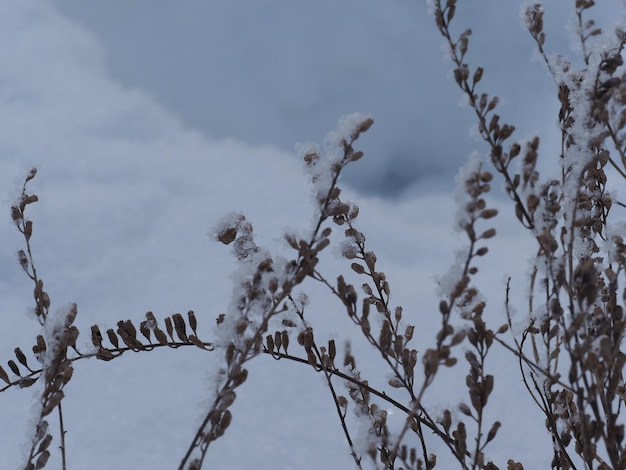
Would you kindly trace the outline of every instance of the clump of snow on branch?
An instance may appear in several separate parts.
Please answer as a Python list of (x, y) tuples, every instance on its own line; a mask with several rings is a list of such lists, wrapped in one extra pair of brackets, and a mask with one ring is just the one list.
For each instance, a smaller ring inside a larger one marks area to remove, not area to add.
[(233, 275), (233, 292), (227, 313), (222, 317), (218, 327), (219, 345), (225, 345), (239, 338), (245, 337), (246, 325), (256, 323), (263, 315), (263, 302), (251, 302), (248, 295), (253, 283), (258, 291), (267, 293), (269, 288), (267, 276), (257, 276), (261, 263), (266, 263), (268, 272), (273, 272), (273, 260), (267, 251), (257, 246), (253, 238), (253, 228), (242, 213), (232, 212), (221, 218), (209, 234), (218, 241), (227, 245), (232, 244), (232, 250), (240, 265)]
[(350, 237), (341, 241), (339, 245), (335, 250), (336, 254), (340, 257), (348, 259), (353, 259), (357, 257), (359, 253), (359, 248), (356, 243), (355, 238)]
[(351, 145), (361, 133), (366, 131), (374, 123), (370, 114), (353, 113), (342, 117), (339, 121), (337, 128), (326, 136), (323, 156), (318, 144), (306, 143), (297, 145), (296, 150), (306, 163), (306, 169), (312, 183), (319, 193), (323, 193), (329, 190), (334, 179), (345, 162), (347, 156), (345, 150), (346, 145)]
[(453, 292), (456, 286), (463, 276), (464, 268), (464, 264), (467, 258), (467, 249), (463, 250), (455, 250), (455, 259), (448, 269), (448, 271), (444, 274), (435, 278), (437, 283), (437, 294), (442, 297), (448, 296), (452, 292)]
[(532, 29), (533, 25), (533, 14), (539, 13), (543, 15), (543, 6), (539, 3), (530, 0), (522, 3), (519, 14), (520, 24), (524, 30), (528, 30)]
[(296, 150), (305, 163), (306, 171), (309, 177), (309, 180), (312, 185), (313, 195), (317, 205), (325, 198), (332, 184), (336, 172), (333, 172), (333, 166), (339, 164), (341, 160), (335, 153), (334, 158), (325, 154), (323, 158), (318, 144), (307, 143), (296, 145)]
[(467, 182), (471, 180), (478, 173), (479, 173), (484, 162), (479, 153), (473, 152), (464, 165), (460, 167), (455, 178), (456, 184), (454, 199), (457, 209), (454, 220), (455, 228), (458, 232), (464, 232), (467, 225), (471, 223), (470, 215), (467, 210)]
[(624, 248), (624, 237), (626, 233), (626, 222), (620, 221), (621, 222), (606, 225), (605, 229), (606, 239), (604, 242), (604, 250), (607, 254), (609, 263), (615, 263), (622, 254), (623, 253), (619, 250)]
[[(480, 175), (483, 164), (483, 159), (476, 151), (470, 155), (467, 161), (459, 170), (456, 176), (456, 188), (454, 197), (457, 209), (454, 221), (455, 230), (460, 233), (465, 233), (473, 227), (475, 221), (475, 217), (468, 206), (475, 203), (471, 195), (474, 187), (474, 183)], [(457, 297), (459, 293), (459, 286), (463, 279), (467, 274), (469, 250), (469, 246), (455, 251), (455, 258), (448, 271), (437, 279), (438, 285), (438, 294), (443, 297)], [(472, 304), (474, 305), (485, 300), (479, 293), (472, 298)]]
[[(369, 129), (373, 123), (373, 118), (368, 114), (354, 113), (342, 117), (339, 121), (337, 128), (326, 136), (323, 152), (317, 144), (308, 143), (296, 145), (296, 150), (305, 163), (305, 168), (312, 186), (313, 194), (316, 206), (321, 210), (332, 210), (332, 203), (335, 203), (340, 190), (336, 186), (341, 170), (349, 163), (358, 160), (364, 154), (360, 152), (355, 152), (352, 145), (359, 135)], [(332, 187), (337, 192), (333, 197), (330, 193)], [(319, 215), (318, 211), (313, 218), (318, 219)]]
[(373, 119), (370, 114), (356, 113), (342, 116), (339, 121), (336, 129), (328, 134), (326, 140), (330, 145), (342, 148), (342, 141), (350, 143), (354, 141), (361, 132), (365, 132), (371, 125), (373, 123)]
[(58, 353), (59, 343), (66, 340), (65, 336), (68, 332), (68, 328), (72, 325), (77, 314), (77, 308), (76, 304), (69, 304), (48, 315), (45, 323), (42, 328), (42, 336), (44, 337), (47, 347), (46, 351), (43, 357), (44, 358), (42, 366), (45, 370), (54, 359)]
[[(469, 215), (466, 209), (467, 203), (466, 183), (480, 168), (482, 161), (478, 153), (474, 152), (463, 166), (459, 168), (455, 179), (456, 183), (454, 198), (457, 210), (455, 215), (454, 224), (455, 231), (464, 233), (466, 225), (470, 223)], [(463, 249), (455, 250), (455, 257), (447, 272), (437, 278), (438, 292), (439, 296), (446, 296), (453, 292), (456, 286), (463, 276), (464, 267), (467, 257), (467, 248)]]
[[(618, 78), (612, 76), (614, 71), (605, 65), (612, 55), (618, 56), (621, 51), (625, 32), (619, 27), (611, 34), (598, 34), (594, 41), (585, 41), (584, 45), (587, 50), (586, 63), (578, 68), (558, 54), (549, 58), (549, 67), (557, 84), (566, 86), (569, 91), (568, 99), (571, 110), (572, 125), (568, 130), (568, 135), (575, 136), (561, 160), (563, 173), (565, 178), (562, 190), (564, 196), (561, 213), (564, 220), (574, 220), (578, 217), (584, 216), (578, 203), (581, 187), (581, 179), (590, 166), (596, 164), (597, 155), (593, 149), (600, 148), (607, 136), (602, 116), (604, 103), (612, 89), (619, 82)], [(591, 255), (591, 245), (587, 243), (579, 243), (573, 231), (566, 235), (571, 238), (578, 259)], [(580, 38), (580, 30), (575, 32)]]
[(216, 225), (210, 233), (216, 240), (227, 245), (234, 241), (233, 249), (233, 253), (239, 261), (250, 260), (250, 254), (259, 250), (254, 242), (252, 234), (253, 228), (251, 224), (247, 221), (242, 213), (238, 212), (231, 212), (220, 219)]

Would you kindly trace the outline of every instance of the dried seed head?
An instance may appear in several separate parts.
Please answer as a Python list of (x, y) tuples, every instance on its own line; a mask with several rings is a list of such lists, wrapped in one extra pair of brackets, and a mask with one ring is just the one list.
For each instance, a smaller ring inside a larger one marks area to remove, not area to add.
[(229, 365), (233, 362), (235, 355), (236, 351), (236, 347), (235, 344), (231, 343), (227, 346), (225, 356), (227, 364)]
[(494, 237), (496, 234), (496, 230), (493, 228), (487, 230), (478, 238), (487, 239)]
[(282, 345), (282, 337), (279, 331), (276, 331), (274, 335), (274, 343), (277, 351), (279, 352)]
[(174, 330), (172, 321), (170, 317), (166, 317), (165, 320), (166, 330), (168, 335), (173, 342), (175, 342), (175, 340), (173, 334)]
[(36, 462), (35, 463), (34, 469), (37, 470), (43, 469), (45, 467), (50, 456), (50, 451), (46, 450), (39, 454), (39, 455)]
[(148, 343), (152, 343), (151, 338), (151, 331), (148, 327), (148, 322), (147, 320), (140, 322), (140, 331), (145, 338), (150, 342)]
[(27, 204), (28, 205), (34, 203), (38, 201), (38, 196), (34, 195), (23, 194), (20, 200), (20, 210), (23, 212)]
[(30, 370), (30, 369), (27, 363), (27, 359), (25, 355), (20, 348), (15, 348), (14, 351), (16, 357), (19, 363), (21, 364)]
[(24, 270), (28, 272), (29, 264), (28, 258), (23, 250), (19, 250), (18, 253), (18, 259), (21, 266)]
[(165, 334), (159, 327), (155, 326), (153, 330), (154, 333), (157, 340), (160, 344), (165, 345), (169, 343)]
[(176, 333), (181, 342), (188, 342), (188, 339), (186, 329), (186, 325), (183, 316), (179, 313), (175, 313), (172, 317), (174, 324)]
[(102, 346), (103, 337), (102, 336), (99, 327), (96, 325), (92, 325), (91, 328), (91, 340), (93, 345), (98, 348), (101, 348)]

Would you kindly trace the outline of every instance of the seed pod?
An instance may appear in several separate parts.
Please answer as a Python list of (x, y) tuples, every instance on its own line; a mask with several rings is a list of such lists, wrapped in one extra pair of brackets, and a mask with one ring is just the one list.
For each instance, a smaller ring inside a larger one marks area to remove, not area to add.
[(109, 328), (107, 331), (107, 333), (109, 340), (116, 349), (119, 349), (119, 342), (118, 338), (113, 329)]
[(248, 373), (247, 369), (241, 369), (241, 371), (233, 377), (232, 381), (233, 383), (233, 387), (237, 387), (245, 382), (247, 378), (248, 374)]
[(274, 335), (274, 341), (276, 348), (277, 352), (281, 352), (280, 351), (282, 344), (282, 337), (280, 333), (281, 332), (276, 331)]
[(173, 334), (173, 326), (172, 321), (170, 317), (167, 317), (165, 318), (166, 330), (170, 338), (174, 343), (175, 341)]
[(175, 313), (172, 317), (177, 335), (182, 342), (188, 342), (186, 330), (186, 325), (182, 316), (180, 313)]
[(0, 366), (0, 379), (1, 379), (5, 382), (10, 385), (11, 382), (8, 376), (8, 375), (2, 366)]
[(155, 326), (157, 325), (157, 321), (153, 313), (154, 312), (149, 311), (147, 312), (146, 313), (146, 317), (151, 327)]
[(404, 336), (405, 338), (405, 342), (408, 343), (413, 338), (414, 330), (414, 325), (408, 325), (405, 330)]
[(191, 343), (192, 343), (199, 348), (205, 350), (212, 350), (211, 347), (208, 347), (203, 344), (195, 335), (191, 334), (188, 338)]
[(365, 268), (361, 265), (358, 263), (352, 263), (351, 266), (352, 270), (354, 271), (358, 274), (362, 274), (365, 272)]
[(52, 435), (48, 434), (49, 435), (46, 435), (44, 439), (43, 439), (38, 447), (37, 453), (40, 453), (48, 449), (49, 446), (52, 440)]
[(15, 348), (14, 352), (17, 359), (19, 363), (26, 367), (28, 370), (32, 372), (32, 369), (28, 366), (27, 359), (23, 352), (22, 352), (20, 348)]
[(288, 353), (289, 339), (289, 335), (287, 331), (285, 330), (284, 329), (281, 333), (281, 337), (283, 349), (284, 349), (286, 354)]
[(190, 310), (189, 309), (188, 314), (189, 325), (195, 335), (197, 336), (197, 330), (196, 332), (197, 326), (197, 320), (194, 311)]
[(335, 342), (332, 338), (328, 343), (328, 354), (332, 362), (334, 360), (336, 356), (336, 349)]
[(168, 342), (167, 338), (165, 334), (161, 329), (156, 326), (155, 326), (153, 331), (158, 342), (162, 345), (166, 345)]
[(131, 349), (135, 349), (137, 348), (136, 344), (136, 340), (134, 340), (128, 335), (127, 331), (119, 327), (117, 332), (119, 336), (127, 347)]
[(45, 467), (50, 456), (50, 451), (46, 450), (40, 454), (35, 464), (35, 470), (39, 470), (44, 468)]
[(18, 259), (21, 266), (27, 273), (28, 271), (29, 265), (29, 261), (24, 251), (19, 249), (18, 254)]
[(62, 390), (58, 390), (49, 396), (47, 402), (43, 408), (41, 415), (46, 416), (52, 412), (61, 401), (64, 397), (64, 393)]
[(101, 348), (102, 346), (103, 337), (102, 336), (99, 327), (96, 325), (92, 325), (91, 328), (91, 340), (94, 347)]
[(380, 334), (379, 341), (381, 352), (386, 355), (388, 350), (391, 348), (392, 339), (392, 335), (388, 319), (383, 322)]
[(148, 340), (150, 344), (152, 344), (151, 337), (151, 332), (149, 328), (148, 327), (148, 322), (147, 320), (140, 322), (140, 328), (139, 326), (140, 331), (144, 337)]
[(112, 360), (116, 357), (110, 350), (102, 348), (100, 348), (96, 354), (96, 357), (101, 360), (108, 361)]
[(136, 328), (135, 327), (131, 320), (127, 320), (122, 324), (124, 325), (124, 329), (132, 339), (136, 338), (137, 334)]
[(9, 368), (10, 368), (15, 375), (20, 376), (22, 376), (21, 375), (20, 371), (17, 365), (13, 360), (9, 360), (8, 363)]
[(487, 439), (485, 443), (487, 443), (494, 439), (501, 425), (500, 421), (496, 421), (492, 426), (489, 432), (488, 431)]

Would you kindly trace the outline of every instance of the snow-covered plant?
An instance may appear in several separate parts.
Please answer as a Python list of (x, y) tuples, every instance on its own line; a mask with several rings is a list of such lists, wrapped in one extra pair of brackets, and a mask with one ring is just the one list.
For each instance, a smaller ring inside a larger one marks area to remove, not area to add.
[[(584, 15), (594, 4), (593, 0), (576, 0), (575, 5), (577, 24), (576, 32), (582, 53), (581, 66), (560, 55), (548, 55), (545, 50), (546, 37), (543, 28), (543, 7), (538, 3), (527, 4), (522, 12), (524, 21), (553, 79), (561, 106), (558, 114), (561, 147), (559, 156), (560, 174), (557, 178), (541, 177), (536, 166), (539, 155), (539, 137), (534, 137), (525, 143), (509, 142), (515, 127), (501, 122), (495, 111), (499, 99), (477, 91), (484, 70), (480, 67), (472, 70), (465, 61), (471, 30), (466, 30), (456, 39), (449, 28), (455, 14), (456, 0), (432, 3), (437, 27), (446, 40), (454, 66), (454, 80), (467, 97), (478, 120), (480, 136), (488, 145), (492, 169), (501, 176), (520, 223), (536, 241), (537, 253), (530, 279), (526, 326), (521, 334), (514, 336), (512, 346), (496, 335), (488, 334), (518, 357), (523, 381), (536, 404), (545, 415), (554, 450), (551, 468), (626, 468), (623, 407), (625, 395), (623, 369), (626, 359), (622, 347), (626, 325), (623, 308), (626, 291), (622, 286), (624, 271), (623, 219), (617, 206), (624, 207), (618, 191), (626, 176), (626, 142), (624, 132), (626, 121), (626, 84), (622, 57), (626, 33), (621, 27), (605, 33)], [(472, 467), (483, 467), (477, 452), (471, 456)], [(511, 310), (507, 294), (507, 314)], [(476, 441), (482, 438), (479, 428)]]
[[(323, 375), (356, 468), (433, 469), (439, 464), (464, 469), (524, 469), (520, 461), (494, 462), (487, 455), (503, 430), (501, 420), (491, 418), (487, 407), (498, 386), (497, 377), (488, 370), (488, 357), (496, 350), (509, 357), (533, 400), (545, 416), (546, 444), (553, 452), (551, 469), (626, 469), (624, 364), (626, 246), (620, 187), (626, 178), (626, 76), (622, 57), (626, 34), (622, 28), (606, 33), (585, 17), (594, 1), (574, 1), (581, 55), (578, 65), (562, 56), (547, 54), (541, 4), (526, 4), (523, 19), (553, 79), (559, 101), (560, 171), (556, 177), (541, 175), (536, 165), (541, 154), (539, 137), (514, 142), (514, 126), (500, 121), (497, 98), (478, 90), (484, 70), (465, 63), (471, 30), (455, 35), (450, 28), (456, 12), (456, 0), (430, 0), (431, 9), (454, 66), (454, 78), (476, 116), (479, 134), (489, 149), (486, 160), (474, 154), (459, 172), (457, 229), (467, 238), (467, 245), (458, 250), (455, 264), (439, 280), (439, 310), (427, 313), (441, 319), (431, 341), (418, 343), (413, 333), (420, 327), (418, 314), (392, 304), (390, 284), (358, 223), (359, 207), (343, 199), (339, 185), (342, 170), (364, 155), (353, 147), (359, 136), (373, 125), (372, 117), (357, 114), (344, 117), (323, 151), (313, 143), (298, 147), (312, 184), (315, 201), (311, 226), (304, 234), (284, 233), (293, 256), (284, 258), (256, 244), (251, 224), (243, 213), (226, 214), (210, 233), (217, 241), (231, 246), (238, 265), (228, 309), (216, 316), (215, 335), (206, 342), (198, 336), (198, 315), (176, 313), (159, 321), (151, 311), (141, 323), (123, 319), (103, 333), (97, 324), (88, 331), (93, 349), (78, 351), (77, 305), (50, 312), (50, 298), (35, 267), (31, 244), (33, 224), (26, 216), (26, 207), (38, 200), (26, 187), (37, 172), (31, 170), (12, 209), (12, 219), (24, 238), (25, 249), (18, 252), (19, 263), (34, 284), (35, 316), (42, 328), (32, 349), (37, 363), (34, 367), (20, 347), (7, 365), (14, 378), (0, 365), (4, 388), (42, 386), (25, 469), (44, 469), (53, 448), (59, 447), (64, 470), (66, 466), (62, 403), (75, 361), (90, 358), (111, 361), (130, 351), (145, 352), (160, 348), (195, 347), (221, 357), (211, 383), (205, 411), (180, 462), (179, 469), (201, 469), (214, 441), (226, 435), (233, 416), (230, 410), (256, 361), (263, 357), (296, 363)], [(488, 305), (479, 288), (478, 267), (497, 231), (491, 225), (498, 212), (486, 198), (497, 180), (503, 184), (521, 228), (537, 245), (525, 303), (513, 306), (507, 283), (505, 305)], [(386, 369), (384, 377), (368, 377), (368, 369), (357, 367), (367, 361), (346, 342), (340, 352), (335, 338), (319, 339), (314, 316), (305, 313), (309, 283), (320, 284), (355, 328), (342, 339), (361, 337)], [(453, 406), (434, 408), (425, 398), (446, 371), (465, 375), (464, 399)], [(346, 263), (344, 272), (332, 277), (324, 273), (322, 253), (333, 243)], [(48, 422), (55, 411), (59, 430), (54, 432)], [(404, 417), (392, 426), (388, 410)], [(51, 446), (55, 433), (60, 443)], [(487, 318), (500, 318), (490, 326)]]

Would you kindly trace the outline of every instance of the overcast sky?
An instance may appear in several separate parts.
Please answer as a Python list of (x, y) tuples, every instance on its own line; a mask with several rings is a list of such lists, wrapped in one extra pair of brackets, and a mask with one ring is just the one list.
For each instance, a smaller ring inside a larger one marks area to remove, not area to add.
[[(28, 352), (40, 328), (29, 312), (33, 287), (18, 265), (14, 252), (23, 245), (8, 217), (11, 201), (31, 164), (41, 170), (32, 185), (41, 200), (29, 210), (34, 224), (33, 250), (55, 310), (70, 302), (78, 302), (79, 344), (88, 347), (88, 326), (97, 322), (104, 330), (129, 317), (138, 324), (149, 309), (159, 318), (190, 309), (197, 311), (204, 339), (211, 340), (211, 322), (229, 305), (233, 264), (227, 250), (207, 239), (207, 230), (229, 210), (243, 211), (253, 222), (258, 242), (287, 257), (290, 253), (280, 240), (283, 228), (307, 229), (312, 218), (311, 191), (293, 147), (298, 141), (322, 141), (343, 114), (359, 111), (371, 113), (377, 122), (357, 146), (367, 153), (352, 169), (344, 195), (361, 206), (360, 224), (392, 285), (394, 305), (403, 305), (408, 321), (417, 324), (416, 349), (428, 347), (439, 323), (436, 276), (446, 272), (463, 240), (453, 233), (455, 207), (451, 191), (458, 166), (481, 144), (470, 136), (471, 114), (458, 106), (459, 97), (440, 48), (441, 43), (423, 2), (354, 0), (222, 2), (109, 1), (105, 2), (8, 0), (0, 3), (0, 211), (0, 297), (5, 320), (0, 337), (0, 362), (5, 365), (17, 345)], [(175, 468), (205, 407), (215, 356), (197, 351), (178, 350), (129, 355), (111, 362), (79, 361), (64, 402), (70, 469)], [(309, 369), (259, 358), (234, 407), (232, 428), (208, 455), (209, 468), (350, 468), (351, 462), (324, 381)], [(503, 114), (512, 118), (523, 138), (536, 131), (549, 138), (556, 121), (550, 81), (540, 62), (532, 61), (532, 42), (520, 27), (518, 2), (480, 1), (472, 12), (459, 5), (457, 29), (474, 28), (472, 59), (486, 67), (485, 86), (504, 98)], [(503, 420), (502, 439), (487, 453), (500, 464), (513, 457), (536, 469), (546, 467), (552, 449), (542, 421), (506, 355), (498, 354), (490, 362), (497, 377), (489, 418)], [(513, 297), (523, 297), (533, 240), (520, 231), (506, 201), (497, 201), (503, 213), (494, 222), (500, 230), (481, 266), (481, 286), (490, 306), (486, 314), (497, 325), (501, 324), (505, 277), (513, 276)], [(22, 461), (38, 388), (0, 393), (0, 423), (7, 429), (0, 440), (0, 467), (17, 468)], [(337, 304), (317, 286), (306, 285), (312, 299), (310, 314), (319, 338), (353, 339), (356, 352), (367, 349)], [(464, 373), (446, 375), (425, 401), (435, 410), (454, 405), (464, 393)], [(569, 41), (562, 28), (571, 16), (561, 2), (547, 9), (548, 45), (567, 50)], [(331, 279), (347, 269), (330, 248), (321, 265)], [(358, 364), (382, 381), (387, 371), (375, 353)], [(599, 16), (613, 17), (618, 1), (604, 3)], [(389, 415), (393, 425), (403, 421), (399, 415)]]
[[(251, 2), (188, 0), (174, 3), (161, 0), (86, 2), (82, 0), (54, 0), (59, 11), (97, 36), (107, 73), (123, 85), (147, 92), (187, 124), (214, 138), (230, 137), (252, 144), (270, 144), (289, 151), (298, 142), (315, 139), (329, 131), (341, 115), (354, 112), (370, 112), (376, 120), (376, 129), (364, 140), (369, 159), (350, 173), (350, 183), (366, 193), (396, 194), (416, 182), (423, 188), (450, 184), (453, 173), (475, 144), (468, 135), (473, 116), (457, 107), (460, 96), (449, 72), (450, 64), (443, 59), (442, 42), (423, 1), (336, 0), (266, 0)], [(468, 5), (459, 1), (456, 25), (457, 34), (469, 27), (474, 30), (468, 60), (487, 69), (484, 80), (486, 90), (503, 98), (502, 115), (513, 120), (523, 138), (554, 124), (554, 113), (545, 111), (556, 102), (542, 62), (529, 65), (534, 49), (531, 37), (520, 25), (520, 3), (515, 1), (481, 0)], [(546, 2), (547, 50), (567, 52), (570, 40), (562, 28), (574, 18), (570, 2)], [(604, 0), (595, 13), (611, 22), (620, 0)]]

